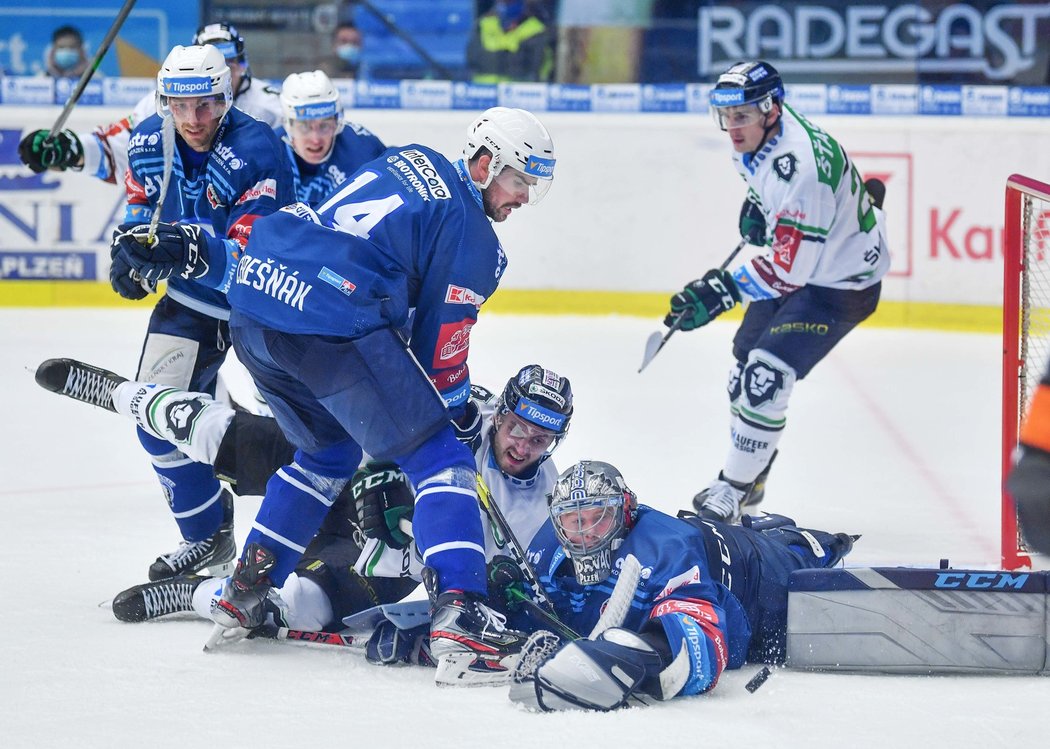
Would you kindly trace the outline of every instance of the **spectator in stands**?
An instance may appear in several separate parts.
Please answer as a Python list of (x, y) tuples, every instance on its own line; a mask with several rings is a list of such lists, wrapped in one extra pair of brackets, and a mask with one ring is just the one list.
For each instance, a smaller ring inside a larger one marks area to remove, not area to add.
[(546, 10), (541, 0), (495, 0), (490, 10), (480, 16), (467, 48), (467, 63), (474, 81), (480, 83), (495, 83), (507, 81), (551, 81), (554, 64), (554, 30), (548, 23)]
[(69, 25), (62, 25), (52, 33), (51, 43), (46, 52), (44, 61), (45, 73), (53, 78), (68, 77), (79, 78), (89, 63), (84, 45), (82, 33), (76, 27)]
[(363, 41), (362, 33), (352, 21), (343, 21), (338, 24), (332, 33), (331, 42), (331, 56), (320, 62), (320, 68), (331, 78), (354, 78), (361, 77), (361, 56)]

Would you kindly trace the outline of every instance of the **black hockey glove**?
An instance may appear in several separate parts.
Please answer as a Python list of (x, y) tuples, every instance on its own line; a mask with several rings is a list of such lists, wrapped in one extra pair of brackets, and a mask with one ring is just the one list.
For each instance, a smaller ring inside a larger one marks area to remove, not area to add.
[(523, 572), (513, 558), (505, 555), (497, 555), (488, 563), (488, 596), (491, 601), (505, 604), (510, 611), (516, 609), (519, 602), (523, 600), (532, 600), (526, 589)]
[(478, 403), (471, 397), (466, 404), (462, 415), (451, 421), (457, 440), (467, 445), (473, 454), (480, 446), (482, 439), (482, 415)]
[(139, 275), (126, 261), (115, 252), (111, 252), (110, 281), (112, 288), (122, 297), (131, 300), (140, 300), (151, 294), (150, 285), (155, 292), (155, 286), (148, 284), (144, 285)]
[(664, 324), (671, 328), (680, 317), (679, 328), (685, 332), (703, 326), (722, 313), (732, 309), (741, 299), (740, 293), (730, 273), (720, 269), (711, 269), (701, 279), (693, 281), (680, 292), (674, 295), (670, 300), (671, 312), (664, 318)]
[(763, 247), (766, 243), (766, 236), (767, 230), (765, 216), (760, 207), (754, 202), (749, 194), (742, 206), (739, 218), (739, 228), (741, 237), (747, 240), (749, 244)]
[(370, 462), (354, 473), (350, 485), (355, 504), (357, 523), (367, 537), (377, 539), (396, 549), (404, 549), (413, 539), (399, 527), (401, 519), (411, 519), (414, 507), (414, 495), (403, 472), (395, 464)]
[(41, 173), (48, 169), (63, 171), (82, 164), (83, 148), (78, 137), (72, 130), (60, 130), (55, 137), (48, 140), (50, 130), (35, 130), (26, 135), (18, 144), (18, 154), (23, 163), (35, 173)]
[(205, 259), (207, 252), (207, 239), (200, 227), (190, 224), (160, 222), (157, 226), (152, 242), (147, 246), (149, 226), (145, 224), (121, 224), (114, 233), (111, 248), (111, 257), (119, 256), (146, 280), (155, 283), (175, 275), (190, 279), (199, 278), (207, 273), (208, 265)]

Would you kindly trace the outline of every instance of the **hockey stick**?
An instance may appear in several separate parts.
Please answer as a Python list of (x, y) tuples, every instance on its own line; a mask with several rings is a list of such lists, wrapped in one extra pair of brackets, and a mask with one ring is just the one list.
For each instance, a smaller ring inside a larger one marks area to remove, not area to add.
[(65, 124), (74, 107), (79, 100), (91, 78), (98, 68), (103, 58), (135, 4), (136, 0), (126, 0), (103, 40), (91, 63), (84, 71), (59, 116), (56, 120), (44, 142), (45, 146)]
[(480, 474), (476, 474), (478, 499), (489, 518), (491, 523), (503, 538), (512, 557), (522, 574), (525, 581), (532, 587), (537, 604), (552, 616), (556, 617), (552, 602), (540, 582), (535, 572), (526, 559), (525, 551), (520, 544), (499, 508), (494, 503), (490, 492)]
[[(653, 332), (647, 340), (642, 362), (637, 373), (642, 372), (665, 345), (669, 339), (680, 327), (684, 319), (684, 313), (678, 316), (665, 334), (661, 335), (659, 331)], [(719, 267), (719, 270), (724, 270), (727, 266), (731, 262), (747, 243), (746, 237), (737, 245)]]

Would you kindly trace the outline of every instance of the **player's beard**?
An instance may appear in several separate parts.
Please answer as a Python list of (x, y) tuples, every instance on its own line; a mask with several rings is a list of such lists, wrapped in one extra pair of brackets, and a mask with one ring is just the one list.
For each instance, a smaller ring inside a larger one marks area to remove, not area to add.
[(490, 189), (486, 189), (482, 191), (483, 204), (486, 215), (494, 222), (504, 222), (509, 216), (512, 209), (520, 208), (522, 204), (517, 202), (506, 201), (498, 202), (494, 191)]

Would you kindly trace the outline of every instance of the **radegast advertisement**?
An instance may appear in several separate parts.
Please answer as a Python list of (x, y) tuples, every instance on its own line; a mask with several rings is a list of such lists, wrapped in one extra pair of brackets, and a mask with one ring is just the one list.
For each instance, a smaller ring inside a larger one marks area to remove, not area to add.
[(697, 9), (696, 73), (701, 80), (711, 80), (737, 60), (761, 58), (769, 60), (793, 82), (1005, 84), (1031, 86), (1047, 85), (1050, 62), (1050, 2), (997, 2), (993, 0), (897, 2), (891, 0), (848, 2), (833, 0), (798, 2), (783, 0), (779, 2), (702, 2)]

